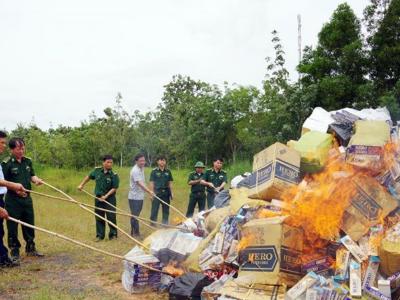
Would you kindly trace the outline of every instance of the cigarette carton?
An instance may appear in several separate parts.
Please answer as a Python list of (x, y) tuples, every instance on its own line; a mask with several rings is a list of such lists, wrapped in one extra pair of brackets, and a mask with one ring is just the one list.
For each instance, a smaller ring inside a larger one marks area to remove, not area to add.
[(355, 260), (351, 259), (350, 264), (350, 294), (352, 297), (361, 298), (362, 294), (361, 272), (361, 265)]
[(346, 247), (357, 261), (357, 262), (361, 263), (365, 260), (369, 258), (368, 257), (356, 243), (347, 235), (342, 238), (341, 239), (342, 244)]

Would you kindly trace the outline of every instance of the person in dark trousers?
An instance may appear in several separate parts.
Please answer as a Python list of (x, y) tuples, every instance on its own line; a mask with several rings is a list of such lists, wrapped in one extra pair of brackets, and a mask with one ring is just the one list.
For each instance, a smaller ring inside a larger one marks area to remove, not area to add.
[[(145, 196), (145, 192), (149, 193), (152, 197), (155, 194), (146, 186), (145, 179), (144, 169), (146, 162), (144, 154), (139, 153), (134, 157), (135, 163), (130, 172), (130, 189), (128, 195), (129, 206), (131, 211), (131, 214), (135, 216), (139, 216), (142, 210)], [(131, 217), (131, 235), (133, 236), (140, 237), (139, 223), (136, 218)]]
[[(166, 158), (163, 156), (159, 156), (157, 159), (157, 163), (158, 167), (152, 170), (150, 177), (150, 187), (154, 194), (165, 202), (169, 204), (171, 199), (173, 199), (172, 186), (173, 178), (172, 174), (170, 170), (166, 168)], [(160, 202), (155, 196), (152, 200), (151, 214), (150, 219), (153, 221), (157, 221), (158, 214)], [(161, 202), (162, 208), (162, 224), (168, 224), (169, 214), (169, 206), (168, 206)]]
[(189, 174), (188, 183), (191, 187), (191, 191), (186, 215), (188, 218), (192, 217), (197, 203), (199, 212), (203, 211), (205, 208), (206, 195), (205, 190), (205, 185), (201, 184), (201, 180), (203, 179), (205, 166), (202, 162), (198, 161), (195, 165), (195, 171)]
[[(5, 180), (1, 165), (0, 163), (0, 268), (5, 268), (14, 267), (18, 265), (18, 263), (11, 260), (8, 255), (8, 249), (4, 246), (3, 241), (4, 234), (3, 219), (7, 220), (9, 216), (7, 210), (3, 208), (5, 205), (4, 201), (4, 197), (7, 192), (7, 189), (12, 190), (18, 194), (22, 196), (26, 196), (26, 191), (22, 184), (10, 182)], [(6, 147), (6, 141), (7, 135), (4, 131), (0, 131), (0, 154), (3, 153)]]
[[(94, 169), (88, 176), (86, 176), (78, 187), (79, 190), (82, 190), (87, 182), (91, 180), (95, 180), (95, 188), (94, 192), (96, 197), (100, 199), (95, 199), (95, 206), (99, 208), (115, 211), (115, 208), (107, 204), (107, 201), (114, 206), (116, 206), (116, 193), (119, 186), (119, 178), (117, 173), (113, 172), (112, 168), (113, 164), (113, 159), (111, 155), (105, 155), (103, 158), (103, 165)], [(96, 216), (96, 241), (100, 241), (104, 240), (106, 231), (105, 226), (105, 221)], [(95, 209), (95, 213), (103, 217), (105, 217), (112, 223), (116, 225), (116, 214), (111, 212), (107, 212)], [(109, 234), (108, 236), (110, 240), (117, 238), (117, 229), (109, 223)]]
[(200, 182), (207, 187), (207, 203), (208, 209), (214, 206), (214, 199), (217, 193), (224, 189), (224, 187), (227, 182), (227, 176), (226, 171), (222, 170), (223, 162), (223, 158), (215, 158), (213, 161), (213, 167), (207, 170), (204, 176), (204, 179)]
[[(43, 183), (41, 179), (36, 176), (31, 159), (25, 156), (25, 143), (23, 139), (18, 137), (10, 139), (9, 146), (11, 152), (11, 156), (3, 161), (2, 167), (5, 180), (17, 183), (22, 184), (25, 189), (32, 190), (31, 182), (39, 186)], [(34, 226), (34, 211), (32, 199), (29, 193), (19, 193), (8, 189), (5, 199), (5, 207), (11, 217), (18, 219)], [(7, 221), (8, 237), (8, 244), (10, 251), (12, 261), (19, 264), (20, 256), (20, 249), (21, 245), (18, 238), (18, 224), (9, 220)], [(22, 231), (23, 237), (26, 243), (25, 249), (27, 256), (41, 257), (44, 255), (37, 251), (34, 240), (35, 238), (35, 233), (34, 229), (22, 226)]]

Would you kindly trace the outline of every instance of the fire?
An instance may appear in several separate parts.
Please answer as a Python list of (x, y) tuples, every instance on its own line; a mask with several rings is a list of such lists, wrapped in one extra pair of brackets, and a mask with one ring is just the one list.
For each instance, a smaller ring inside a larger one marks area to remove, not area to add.
[(336, 154), (331, 156), (326, 166), (322, 172), (306, 176), (302, 183), (286, 192), (283, 196), (283, 200), (290, 205), (290, 217), (288, 221), (290, 225), (303, 228), (308, 241), (314, 241), (319, 238), (327, 240), (335, 240), (339, 235), (341, 221), (344, 213), (356, 191), (356, 187), (350, 182), (357, 176), (361, 175), (362, 171), (357, 170), (352, 166), (345, 163), (343, 158)]
[(171, 276), (175, 277), (183, 275), (185, 272), (183, 269), (178, 266), (178, 262), (174, 261), (170, 262), (169, 263), (169, 264), (163, 268), (163, 271), (170, 274)]
[(181, 217), (175, 216), (172, 220), (172, 224), (174, 225), (178, 225), (183, 223), (185, 220), (185, 219)]
[(246, 248), (250, 245), (254, 244), (256, 242), (256, 238), (255, 236), (250, 234), (245, 234), (247, 235), (242, 236), (237, 246), (237, 251), (240, 251)]

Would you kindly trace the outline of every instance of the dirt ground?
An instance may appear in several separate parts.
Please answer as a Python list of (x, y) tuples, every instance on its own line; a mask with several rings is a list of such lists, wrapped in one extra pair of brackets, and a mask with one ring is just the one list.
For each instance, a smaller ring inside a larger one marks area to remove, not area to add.
[(111, 264), (101, 256), (95, 256), (88, 259), (86, 256), (83, 264), (81, 258), (77, 258), (75, 254), (63, 253), (56, 256), (48, 256), (39, 259), (23, 257), (21, 266), (13, 269), (4, 269), (0, 270), (0, 280), (3, 285), (0, 285), (0, 299), (12, 300), (19, 299), (131, 299), (137, 299), (141, 300), (150, 299), (168, 299), (167, 294), (148, 293), (144, 294), (130, 294), (125, 291), (122, 286), (120, 277), (122, 270), (122, 266), (119, 262)]

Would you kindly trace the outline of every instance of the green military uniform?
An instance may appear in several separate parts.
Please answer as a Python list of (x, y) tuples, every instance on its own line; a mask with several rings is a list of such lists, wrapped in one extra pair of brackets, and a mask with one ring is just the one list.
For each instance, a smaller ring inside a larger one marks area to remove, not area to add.
[[(211, 182), (216, 188), (220, 186), (223, 182), (227, 182), (227, 173), (223, 170), (219, 170), (221, 171), (217, 172), (212, 168), (205, 171), (204, 180), (207, 182)], [(209, 187), (207, 187), (207, 203), (208, 209), (209, 209), (214, 206), (214, 199), (216, 195), (216, 191), (213, 189)]]
[[(88, 177), (96, 182), (94, 192), (97, 198), (107, 194), (113, 188), (117, 189), (119, 186), (119, 176), (111, 170), (104, 172), (104, 167), (98, 167), (93, 170), (88, 176)], [(96, 237), (99, 239), (105, 239), (105, 221), (96, 216)], [(105, 217), (111, 222), (116, 225), (116, 214), (95, 209), (95, 213), (103, 217)], [(95, 199), (95, 206), (99, 208), (115, 211), (115, 208), (110, 206), (106, 202)], [(117, 236), (117, 229), (113, 226), (109, 225), (109, 238), (111, 239)], [(106, 201), (116, 207), (116, 193), (114, 193), (108, 197)]]
[[(196, 206), (197, 203), (198, 205), (199, 212), (204, 210), (205, 208), (205, 201), (206, 197), (205, 190), (205, 186), (200, 184), (201, 183), (198, 183), (191, 186), (191, 191), (189, 199), (189, 202), (186, 215), (189, 218), (193, 216), (194, 210)], [(188, 182), (193, 181), (202, 180), (204, 176), (204, 173), (198, 173), (195, 171), (191, 173), (190, 173), (188, 178)]]
[[(150, 181), (153, 182), (154, 188), (154, 192), (156, 196), (160, 198), (164, 201), (169, 204), (171, 197), (171, 191), (169, 187), (169, 182), (173, 181), (173, 177), (171, 171), (168, 169), (161, 170), (160, 168), (156, 168), (151, 171), (150, 177)], [(153, 221), (157, 221), (158, 213), (160, 202), (157, 198), (153, 198), (151, 210), (151, 214), (150, 219)], [(161, 202), (162, 208), (162, 224), (168, 224), (169, 214), (169, 208), (170, 207)]]
[[(22, 184), (25, 189), (31, 190), (31, 177), (35, 175), (31, 159), (23, 157), (19, 163), (13, 155), (3, 161), (2, 166), (5, 180)], [(16, 193), (14, 191), (8, 190), (5, 200), (5, 207), (11, 217), (15, 218), (30, 224), (34, 225), (34, 212), (32, 199), (28, 193), (28, 197), (21, 197)], [(18, 256), (21, 245), (18, 239), (18, 224), (11, 221), (7, 221), (8, 235), (8, 245), (11, 251), (11, 256)], [(34, 229), (22, 226), (22, 231), (23, 237), (26, 243), (26, 247), (25, 248), (26, 252), (31, 252), (36, 250), (34, 241), (35, 235)]]

